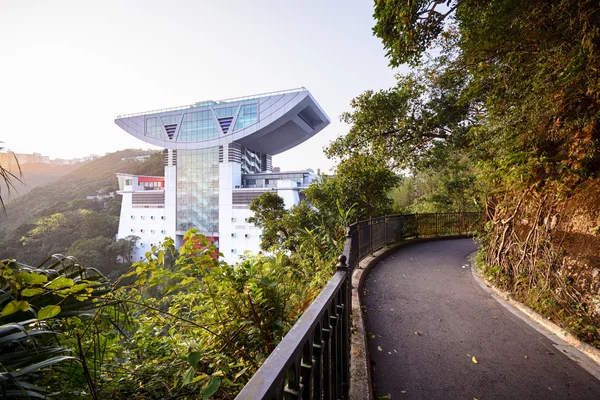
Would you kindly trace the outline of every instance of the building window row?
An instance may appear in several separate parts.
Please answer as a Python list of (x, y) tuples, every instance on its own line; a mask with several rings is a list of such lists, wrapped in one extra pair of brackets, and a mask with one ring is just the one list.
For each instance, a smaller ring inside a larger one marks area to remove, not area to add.
[[(244, 236), (244, 238), (250, 238), (251, 235), (249, 233), (245, 233)], [(237, 236), (237, 234), (235, 233), (231, 233), (231, 237), (234, 238), (238, 237)], [(259, 238), (262, 239), (262, 235), (258, 235)]]
[[(151, 234), (155, 234), (157, 232), (153, 229), (151, 229), (150, 232)], [(136, 229), (131, 228), (130, 231), (132, 233), (136, 233)], [(161, 234), (165, 234), (168, 232), (165, 230), (161, 230), (160, 232)], [(145, 233), (145, 229), (139, 229), (140, 234), (141, 233)]]
[[(130, 218), (135, 221), (136, 217), (135, 215), (131, 215)], [(154, 216), (150, 216), (151, 221), (156, 219), (156, 216), (152, 215)], [(146, 216), (142, 215), (139, 218), (144, 221)], [(160, 216), (161, 221), (162, 220), (166, 220), (166, 217), (164, 216)]]

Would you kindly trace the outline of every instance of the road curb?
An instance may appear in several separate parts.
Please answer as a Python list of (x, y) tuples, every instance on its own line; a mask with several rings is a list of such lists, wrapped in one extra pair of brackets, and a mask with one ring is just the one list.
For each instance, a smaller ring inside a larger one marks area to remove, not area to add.
[(564, 342), (559, 344), (566, 344), (581, 353), (589, 359), (589, 363), (575, 357), (570, 354), (565, 352), (566, 355), (573, 359), (591, 374), (600, 380), (600, 351), (592, 346), (583, 342), (567, 331), (523, 304), (515, 299), (511, 293), (502, 290), (498, 288), (484, 277), (473, 263), (472, 258), (478, 252), (474, 252), (468, 256), (473, 277), (483, 290), (487, 292), (503, 306), (512, 312), (511, 307), (521, 314), (519, 317), (539, 332), (543, 334), (551, 340), (555, 341)]
[(469, 235), (458, 235), (456, 236), (447, 236), (407, 240), (381, 249), (375, 252), (370, 256), (361, 261), (352, 274), (352, 286), (351, 290), (352, 306), (352, 317), (350, 359), (350, 377), (349, 398), (352, 400), (374, 400), (367, 336), (367, 332), (364, 320), (361, 297), (364, 281), (375, 264), (383, 259), (393, 252), (402, 247), (432, 241), (458, 239), (472, 237)]

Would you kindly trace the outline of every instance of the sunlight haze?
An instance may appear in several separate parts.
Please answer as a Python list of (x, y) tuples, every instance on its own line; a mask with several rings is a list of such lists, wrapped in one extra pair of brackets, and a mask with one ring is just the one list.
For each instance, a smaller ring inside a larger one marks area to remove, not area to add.
[(115, 125), (114, 120), (118, 115), (294, 88), (305, 86), (333, 121), (325, 130), (301, 145), (273, 158), (274, 165), (286, 170), (313, 168), (328, 171), (334, 164), (322, 154), (322, 147), (349, 128), (338, 121), (341, 113), (350, 109), (350, 100), (365, 90), (387, 88), (394, 84), (394, 71), (388, 67), (381, 42), (372, 35), (372, 3), (368, 1), (126, 1), (20, 1), (0, 0), (0, 51), (3, 56), (0, 72), (1, 87), (0, 100), (4, 123), (0, 141), (15, 152), (24, 153), (38, 152), (51, 157), (72, 158), (115, 151), (126, 148), (150, 148), (147, 144), (131, 136)]

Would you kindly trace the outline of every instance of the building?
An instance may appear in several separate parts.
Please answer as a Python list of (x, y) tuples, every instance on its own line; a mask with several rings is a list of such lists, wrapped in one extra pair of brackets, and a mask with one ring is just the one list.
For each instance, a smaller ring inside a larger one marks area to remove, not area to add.
[(287, 208), (299, 203), (301, 189), (317, 177), (311, 171), (273, 172), (271, 157), (288, 150), (312, 137), (331, 122), (306, 88), (217, 101), (206, 101), (187, 106), (120, 116), (114, 121), (125, 131), (146, 142), (164, 148), (165, 173), (164, 177), (147, 177), (118, 174), (119, 192), (123, 198), (118, 238), (135, 235), (141, 238), (135, 257), (139, 259), (147, 251), (166, 236), (173, 237), (179, 246), (182, 242), (182, 237), (189, 228), (195, 228), (215, 242), (227, 261), (232, 263), (245, 251), (259, 251), (261, 230), (246, 221), (252, 214), (249, 208), (250, 201), (266, 191), (276, 191), (284, 200)]

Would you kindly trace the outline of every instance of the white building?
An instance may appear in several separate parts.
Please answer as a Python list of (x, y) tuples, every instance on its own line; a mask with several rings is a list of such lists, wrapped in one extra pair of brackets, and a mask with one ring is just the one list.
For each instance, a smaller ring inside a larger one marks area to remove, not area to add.
[(166, 236), (174, 237), (177, 245), (182, 245), (182, 237), (189, 228), (195, 228), (212, 240), (223, 254), (227, 262), (232, 263), (246, 251), (257, 252), (261, 241), (260, 230), (246, 221), (252, 214), (249, 208), (250, 201), (266, 191), (276, 191), (288, 208), (299, 203), (300, 189), (307, 186), (316, 176), (309, 171), (273, 172), (271, 157), (292, 148), (313, 136), (329, 124), (330, 120), (305, 88), (291, 90), (229, 100), (200, 102), (193, 105), (117, 117), (115, 121), (123, 130), (144, 141), (164, 148), (165, 173), (163, 177), (140, 177), (119, 173), (119, 193), (123, 198), (118, 238), (135, 235), (141, 238), (135, 257), (137, 259)]

